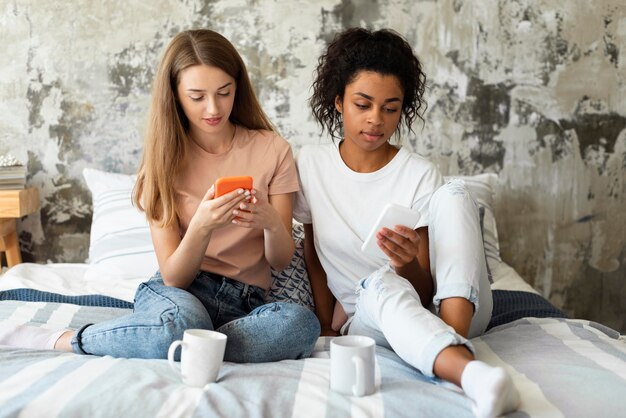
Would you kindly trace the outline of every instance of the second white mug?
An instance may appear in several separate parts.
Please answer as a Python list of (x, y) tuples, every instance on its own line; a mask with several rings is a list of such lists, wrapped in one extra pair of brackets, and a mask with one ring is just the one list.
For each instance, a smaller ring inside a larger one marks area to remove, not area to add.
[(336, 337), (331, 340), (330, 353), (331, 360), (330, 379), (330, 386), (332, 390), (344, 394), (354, 396), (365, 396), (375, 393), (375, 341), (369, 337), (352, 335)]
[[(183, 339), (174, 341), (170, 346), (168, 352), (168, 360), (170, 365), (174, 370), (179, 371), (182, 376), (183, 383), (196, 387), (203, 387), (208, 383), (215, 382), (222, 364), (225, 350), (227, 337), (225, 334), (215, 331), (199, 329), (189, 329), (184, 332)], [(182, 346), (181, 353), (180, 369), (175, 365), (174, 356), (176, 350), (178, 346)]]

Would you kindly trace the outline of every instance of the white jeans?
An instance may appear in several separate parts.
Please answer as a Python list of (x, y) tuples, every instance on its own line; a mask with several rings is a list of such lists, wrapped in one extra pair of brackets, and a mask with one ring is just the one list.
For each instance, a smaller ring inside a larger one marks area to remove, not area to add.
[(473, 347), (469, 341), (457, 333), (437, 316), (439, 306), (442, 300), (451, 297), (462, 297), (473, 303), (475, 308), (469, 333), (470, 338), (481, 335), (487, 327), (491, 316), (492, 304), (490, 285), (488, 279), (477, 205), (465, 187), (462, 180), (452, 180), (433, 193), (429, 206), (429, 232), (431, 271), (436, 285), (432, 311), (422, 306), (418, 293), (409, 282), (395, 273), (388, 265), (383, 267), (360, 281), (356, 289), (358, 296), (355, 313), (341, 330), (349, 334), (366, 335), (375, 339), (377, 344), (394, 350), (402, 359), (428, 376), (433, 376), (434, 360), (443, 349), (452, 345), (465, 345), (473, 352)]

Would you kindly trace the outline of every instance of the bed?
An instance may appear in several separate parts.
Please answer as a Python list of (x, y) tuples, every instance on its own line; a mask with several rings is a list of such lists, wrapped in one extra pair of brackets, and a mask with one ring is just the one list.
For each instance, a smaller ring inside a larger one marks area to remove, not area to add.
[[(376, 394), (361, 398), (343, 396), (329, 390), (329, 338), (319, 337), (312, 358), (260, 364), (223, 364), (217, 382), (200, 389), (185, 386), (165, 360), (123, 359), (24, 349), (0, 346), (0, 417), (84, 416), (97, 417), (139, 416), (162, 417), (206, 416), (211, 417), (468, 417), (472, 416), (470, 401), (454, 386), (436, 379), (429, 379), (407, 365), (392, 351), (377, 346), (376, 361)], [(508, 369), (521, 395), (521, 409), (510, 416), (551, 417), (625, 416), (626, 412), (626, 339), (617, 332), (595, 322), (568, 318), (524, 282), (514, 270), (500, 259), (496, 224), (492, 209), (495, 174), (485, 174), (464, 178), (480, 205), (484, 241), (494, 297), (494, 311), (489, 329), (483, 336), (473, 339), (479, 359)], [(130, 311), (136, 286), (154, 272), (156, 264), (145, 219), (129, 203), (134, 177), (86, 169), (84, 175), (93, 198), (94, 207), (88, 262), (71, 264), (20, 264), (0, 275), (0, 327), (10, 324), (31, 324), (49, 328), (68, 327), (74, 328), (126, 314)], [(312, 299), (302, 255), (302, 227), (294, 223), (294, 236), (297, 246), (291, 265), (283, 272), (274, 272), (274, 284), (268, 296), (269, 300), (286, 300), (312, 308)]]

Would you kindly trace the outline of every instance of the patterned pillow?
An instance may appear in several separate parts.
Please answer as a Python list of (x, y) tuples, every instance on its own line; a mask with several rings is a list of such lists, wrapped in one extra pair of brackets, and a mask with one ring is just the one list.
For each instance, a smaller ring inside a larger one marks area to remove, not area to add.
[(303, 253), (304, 241), (304, 232), (302, 223), (294, 221), (292, 227), (293, 238), (295, 242), (296, 248), (290, 264), (287, 268), (279, 272), (272, 270), (273, 283), (267, 298), (269, 302), (276, 301), (293, 302), (307, 307), (312, 310), (314, 309), (314, 304)]

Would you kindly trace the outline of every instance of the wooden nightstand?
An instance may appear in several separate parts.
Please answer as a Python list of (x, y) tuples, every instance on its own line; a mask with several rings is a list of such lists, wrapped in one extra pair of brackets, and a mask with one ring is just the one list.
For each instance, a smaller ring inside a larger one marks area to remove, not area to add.
[(17, 231), (17, 219), (34, 212), (39, 209), (39, 194), (37, 188), (29, 188), (17, 190), (0, 190), (0, 251), (5, 251), (9, 268), (22, 262)]

